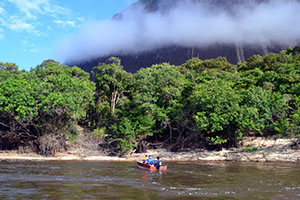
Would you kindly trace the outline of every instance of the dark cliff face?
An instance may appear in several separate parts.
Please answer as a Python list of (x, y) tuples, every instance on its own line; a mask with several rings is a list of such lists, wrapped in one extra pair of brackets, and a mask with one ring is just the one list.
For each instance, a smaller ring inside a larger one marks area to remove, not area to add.
[[(98, 58), (92, 60), (75, 63), (66, 63), (70, 65), (77, 65), (86, 71), (90, 72), (94, 66), (97, 66), (99, 62), (106, 62), (109, 57), (113, 56), (121, 58), (125, 70), (131, 72), (135, 72), (142, 67), (148, 67), (154, 64), (165, 62), (169, 62), (170, 64), (179, 65), (192, 58), (197, 57), (201, 59), (207, 59), (219, 57), (226, 57), (228, 61), (234, 64), (244, 61), (253, 55), (257, 54), (264, 55), (270, 52), (278, 52), (288, 47), (288, 46), (276, 44), (277, 45), (259, 43), (255, 45), (247, 45), (239, 43), (234, 43), (230, 44), (226, 43), (216, 43), (201, 47), (167, 46), (149, 51), (143, 52), (137, 54), (127, 55), (122, 54), (122, 55), (115, 54), (103, 57), (100, 54)], [(165, 12), (169, 9), (171, 9), (176, 6), (176, 4), (186, 1), (190, 1), (198, 3), (200, 2), (215, 12), (221, 11), (219, 10), (225, 11), (234, 16), (234, 7), (238, 6), (242, 4), (245, 5), (245, 0), (141, 0), (128, 9), (134, 9), (134, 6), (138, 6), (143, 5), (146, 9), (147, 12)], [(268, 2), (270, 0), (248, 0), (246, 5), (250, 7), (256, 5), (256, 4)], [(122, 20), (122, 12), (113, 16), (117, 20)], [(298, 43), (294, 45), (300, 45)]]
[(141, 0), (136, 3), (136, 5), (141, 4), (145, 6), (147, 10), (151, 12), (159, 10), (164, 11), (170, 9), (171, 9), (180, 3), (187, 2), (191, 2), (196, 4), (199, 3), (211, 9), (222, 10), (226, 10), (229, 12), (233, 12), (234, 7), (242, 5), (247, 5), (247, 7), (250, 7), (257, 4), (270, 2), (269, 1), (271, 0)]

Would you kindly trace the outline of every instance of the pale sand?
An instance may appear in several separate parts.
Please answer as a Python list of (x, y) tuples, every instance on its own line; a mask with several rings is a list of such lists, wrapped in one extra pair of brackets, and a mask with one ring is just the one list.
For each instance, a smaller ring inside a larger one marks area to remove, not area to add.
[[(300, 162), (300, 149), (294, 149), (290, 147), (298, 139), (274, 139), (250, 138), (250, 137), (244, 139), (244, 147), (240, 148), (236, 148), (219, 151), (195, 150), (191, 150), (187, 149), (182, 152), (170, 152), (164, 149), (148, 150), (147, 153), (127, 155), (123, 157), (118, 157), (103, 155), (87, 155), (83, 156), (75, 151), (71, 152), (58, 153), (52, 157), (45, 157), (33, 153), (25, 154), (19, 154), (15, 151), (0, 151), (0, 160), (26, 160), (37, 161), (66, 160), (93, 161), (130, 161), (141, 160), (145, 154), (154, 156), (152, 157), (160, 156), (163, 161), (237, 161), (260, 162)], [(249, 152), (245, 151), (245, 146), (252, 147), (259, 147), (259, 151)]]

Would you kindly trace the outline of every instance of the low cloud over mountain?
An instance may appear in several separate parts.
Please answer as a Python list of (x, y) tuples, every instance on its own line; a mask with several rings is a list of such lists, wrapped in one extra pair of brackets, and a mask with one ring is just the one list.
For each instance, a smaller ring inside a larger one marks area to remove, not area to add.
[[(295, 45), (300, 41), (300, 3), (296, 0), (287, 0), (283, 1), (277, 0), (254, 0), (245, 2), (241, 0), (229, 0), (227, 1), (217, 0), (143, 0), (134, 4), (122, 12), (111, 19), (104, 21), (93, 21), (84, 25), (78, 33), (69, 36), (63, 39), (58, 46), (57, 55), (57, 59), (62, 62), (77, 63), (89, 61), (110, 56), (132, 56), (136, 58), (148, 54), (163, 58), (156, 61), (169, 61), (164, 52), (171, 54), (181, 48), (180, 52), (186, 59), (195, 56), (202, 58), (208, 58), (218, 56), (227, 56), (231, 62), (243, 61), (253, 53), (265, 53)], [(213, 52), (206, 55), (206, 51)]]

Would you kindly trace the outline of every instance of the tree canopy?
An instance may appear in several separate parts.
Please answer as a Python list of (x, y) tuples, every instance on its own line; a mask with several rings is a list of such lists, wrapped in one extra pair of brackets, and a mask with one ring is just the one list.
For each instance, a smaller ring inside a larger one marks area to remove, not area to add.
[[(46, 155), (55, 153), (57, 147), (52, 147), (51, 144), (42, 144), (48, 141), (50, 135), (54, 140), (58, 138), (65, 138), (65, 133), (74, 120), (77, 120), (84, 116), (87, 108), (93, 103), (94, 83), (89, 80), (89, 74), (76, 67), (63, 66), (55, 61), (44, 65), (40, 65), (28, 72), (20, 72), (16, 66), (1, 68), (0, 97), (0, 143), (2, 148), (13, 148), (16, 146), (31, 144), (31, 147), (42, 154)], [(47, 139), (41, 140), (44, 136)]]
[(226, 58), (220, 58), (205, 60), (194, 58), (179, 66), (163, 63), (140, 69), (134, 74), (129, 73), (124, 70), (120, 59), (112, 57), (105, 63), (100, 63), (95, 67), (93, 72), (94, 82), (90, 81), (90, 75), (77, 67), (64, 66), (53, 60), (47, 60), (30, 71), (19, 71), (17, 65), (13, 63), (0, 63), (0, 149), (9, 149), (29, 147), (44, 155), (50, 155), (61, 149), (65, 148), (65, 141), (69, 134), (73, 134), (73, 125), (79, 122), (98, 132), (110, 142), (112, 147), (122, 154), (127, 152), (142, 151), (147, 147), (154, 148), (164, 146), (174, 150), (186, 147), (196, 147), (216, 148), (236, 146), (242, 141), (244, 136), (252, 135), (257, 136), (300, 136), (300, 60), (299, 47), (294, 47), (276, 54), (272, 53), (265, 56), (254, 55), (245, 62), (234, 65), (227, 62)]

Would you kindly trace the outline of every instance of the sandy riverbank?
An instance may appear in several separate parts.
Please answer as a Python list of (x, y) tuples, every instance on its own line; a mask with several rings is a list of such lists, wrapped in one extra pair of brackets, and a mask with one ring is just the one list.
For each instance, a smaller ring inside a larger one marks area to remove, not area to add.
[[(57, 153), (56, 156), (48, 157), (41, 156), (33, 153), (23, 154), (19, 154), (15, 151), (0, 151), (0, 160), (26, 160), (39, 161), (60, 160), (105, 161), (130, 161), (139, 160), (143, 158), (145, 154), (150, 154), (154, 157), (159, 156), (165, 161), (236, 161), (259, 162), (300, 162), (300, 148), (299, 139), (279, 139), (253, 138), (249, 137), (244, 139), (244, 147), (238, 148), (228, 149), (220, 151), (194, 150), (187, 149), (181, 152), (170, 152), (164, 149), (149, 150), (144, 154), (133, 154), (122, 157), (116, 157), (104, 155), (99, 153), (83, 154), (78, 151), (69, 151), (62, 153)], [(258, 150), (251, 152), (245, 150), (245, 147), (253, 147)]]

